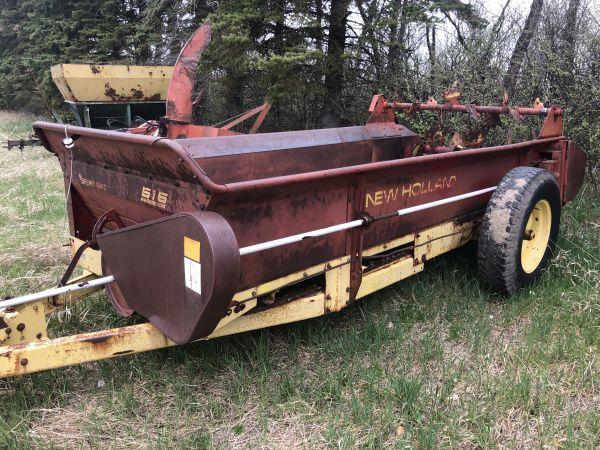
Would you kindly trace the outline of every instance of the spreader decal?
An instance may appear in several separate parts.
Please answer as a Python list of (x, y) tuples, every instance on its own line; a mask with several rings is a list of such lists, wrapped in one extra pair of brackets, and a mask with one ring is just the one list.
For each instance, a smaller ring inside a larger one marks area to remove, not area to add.
[(168, 200), (168, 193), (160, 191), (160, 190), (147, 187), (142, 187), (140, 201), (165, 210)]
[(200, 252), (200, 242), (185, 236), (184, 237), (184, 265), (185, 281), (186, 287), (201, 295), (201, 275)]
[(396, 201), (400, 197), (404, 198), (406, 197), (410, 198), (433, 192), (444, 191), (450, 188), (457, 182), (457, 175), (452, 175), (433, 179), (428, 179), (408, 184), (404, 184), (390, 189), (374, 191), (373, 193), (369, 192), (366, 195), (366, 209), (371, 205), (379, 205)]

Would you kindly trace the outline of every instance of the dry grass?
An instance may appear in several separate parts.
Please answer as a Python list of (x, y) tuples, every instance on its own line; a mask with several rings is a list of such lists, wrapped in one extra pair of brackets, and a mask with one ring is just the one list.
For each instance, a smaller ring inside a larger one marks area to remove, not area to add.
[[(394, 447), (405, 448), (531, 448), (600, 448), (600, 203), (588, 187), (564, 212), (559, 252), (543, 281), (531, 289), (504, 299), (489, 293), (478, 280), (472, 247), (432, 261), (425, 272), (377, 294), (339, 314), (295, 324), (134, 356), (0, 381), (0, 399), (4, 407), (0, 420), (0, 447), (128, 448), (133, 447), (257, 448)], [(63, 245), (67, 237), (62, 179), (56, 159), (40, 148), (0, 154), (0, 283), (3, 294), (23, 293), (53, 284), (69, 258)], [(53, 334), (104, 328), (127, 323), (112, 311), (102, 293), (87, 304), (70, 308), (49, 323)], [(0, 136), (26, 133), (31, 117), (0, 112)]]
[[(61, 172), (56, 160), (51, 154), (40, 148), (28, 148), (21, 152), (17, 149), (0, 152), (0, 241), (1, 245), (0, 260), (0, 282), (3, 287), (3, 294), (12, 294), (19, 289), (37, 289), (54, 282), (63, 265), (68, 259), (68, 250), (62, 246), (67, 240), (67, 225), (65, 215)], [(36, 118), (26, 114), (0, 111), (0, 141), (28, 136), (32, 121)], [(14, 273), (14, 268), (27, 268), (18, 275)]]

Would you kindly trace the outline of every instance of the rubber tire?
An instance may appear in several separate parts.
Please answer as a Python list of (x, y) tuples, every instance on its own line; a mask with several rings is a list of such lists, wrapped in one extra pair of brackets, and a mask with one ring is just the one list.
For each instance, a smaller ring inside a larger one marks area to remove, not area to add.
[[(478, 263), (480, 275), (493, 289), (502, 293), (510, 294), (537, 281), (552, 256), (559, 230), (561, 206), (560, 193), (555, 174), (546, 170), (530, 167), (518, 167), (508, 172), (498, 185), (489, 202), (481, 224), (478, 248)], [(530, 273), (526, 273), (521, 266), (521, 250), (525, 228), (533, 207), (543, 198), (549, 202), (552, 216), (549, 242), (539, 265)]]

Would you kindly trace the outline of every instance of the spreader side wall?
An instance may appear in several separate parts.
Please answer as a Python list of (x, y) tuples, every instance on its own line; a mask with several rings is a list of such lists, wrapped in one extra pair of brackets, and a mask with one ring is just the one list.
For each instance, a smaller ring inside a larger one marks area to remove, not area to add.
[[(455, 152), (453, 158), (438, 159), (425, 164), (414, 164), (399, 170), (390, 169), (379, 173), (371, 173), (367, 176), (365, 205), (367, 213), (376, 217), (397, 210), (490, 187), (495, 186), (508, 171), (529, 159), (529, 150), (484, 154), (470, 154), (466, 152)], [(472, 212), (482, 211), (487, 204), (490, 195), (486, 194), (428, 210), (417, 212), (404, 216), (374, 223), (365, 233), (364, 244), (366, 248), (453, 218), (460, 217)]]
[(211, 180), (221, 184), (229, 184), (325, 170), (404, 158), (421, 141), (414, 133), (401, 125), (392, 124), (374, 125), (272, 133), (200, 139), (184, 139), (177, 142), (186, 149)]
[[(73, 127), (42, 122), (34, 124), (34, 128), (47, 149), (56, 155), (63, 171), (71, 235), (84, 240), (90, 239), (93, 225), (100, 216), (110, 209), (114, 209), (125, 226), (144, 222), (183, 211), (197, 211), (206, 200), (206, 192), (198, 182), (196, 174), (191, 170), (193, 161), (183, 153), (178, 155), (168, 140), (153, 137)], [(74, 148), (68, 149), (62, 143), (66, 133), (74, 139)], [(114, 227), (109, 223), (108, 228)]]
[[(283, 151), (279, 150), (266, 152), (247, 153), (195, 159), (205, 171), (210, 178), (220, 183), (229, 183), (253, 180), (293, 174), (303, 172), (323, 170), (339, 167), (356, 165), (371, 162), (373, 151), (372, 141), (361, 141), (349, 143), (291, 149)], [(402, 149), (401, 142), (402, 138), (395, 139), (397, 149)], [(401, 157), (399, 150), (397, 157)]]
[[(352, 181), (349, 176), (306, 185), (290, 185), (277, 188), (230, 194), (216, 194), (211, 197), (209, 209), (222, 215), (230, 224), (237, 238), (239, 247), (246, 246), (345, 222), (352, 219), (350, 215), (349, 187)], [(336, 233), (332, 235), (312, 239), (299, 243), (242, 257), (242, 273), (240, 289), (255, 285), (260, 281), (267, 281), (318, 263), (332, 259), (332, 255), (340, 256), (346, 253), (347, 237), (345, 233)]]
[[(443, 154), (401, 158), (314, 172), (305, 172), (272, 178), (243, 181), (221, 185), (209, 179), (198, 164), (174, 141), (124, 134), (72, 128), (70, 134), (76, 141), (72, 151), (63, 147), (64, 126), (41, 123), (38, 127), (46, 146), (58, 156), (64, 172), (72, 236), (89, 240), (95, 219), (110, 209), (114, 209), (126, 226), (151, 220), (179, 212), (210, 210), (219, 213), (230, 223), (240, 247), (247, 246), (350, 221), (367, 215), (378, 216), (401, 209), (493, 186), (514, 166), (542, 165), (541, 159), (555, 155), (560, 158), (563, 139), (540, 140), (507, 146), (451, 152)], [(368, 227), (316, 238), (242, 257), (241, 290), (326, 261), (352, 254), (358, 246), (369, 247), (471, 213), (480, 214), (488, 202), (488, 194), (422, 212), (377, 222)], [(561, 180), (561, 164), (551, 163)], [(353, 150), (355, 143), (348, 143), (348, 150)], [(268, 134), (259, 137), (268, 142)], [(403, 140), (392, 137), (389, 142)]]
[[(400, 166), (271, 187), (234, 193), (215, 194), (211, 198), (208, 207), (226, 218), (234, 230), (240, 247), (246, 246), (345, 222), (361, 217), (365, 212), (374, 217), (397, 210), (493, 186), (511, 169), (520, 165), (532, 165), (546, 145), (534, 142), (530, 145), (489, 152), (481, 151), (463, 151), (428, 157), (406, 158)], [(242, 273), (240, 289), (247, 288), (321, 262), (333, 259), (347, 254), (354, 231), (347, 231), (300, 242), (242, 257)], [(374, 223), (364, 231), (363, 246), (368, 247), (471, 213), (482, 214), (490, 195), (486, 194), (426, 211)], [(356, 187), (364, 185), (364, 195), (356, 197)]]

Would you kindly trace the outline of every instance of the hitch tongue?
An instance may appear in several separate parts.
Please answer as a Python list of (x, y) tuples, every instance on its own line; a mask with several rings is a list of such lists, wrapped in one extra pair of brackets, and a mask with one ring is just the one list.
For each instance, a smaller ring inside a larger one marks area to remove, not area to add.
[(22, 151), (26, 146), (40, 146), (40, 140), (36, 138), (28, 138), (30, 139), (6, 140), (3, 147), (10, 151), (12, 148), (17, 147)]

